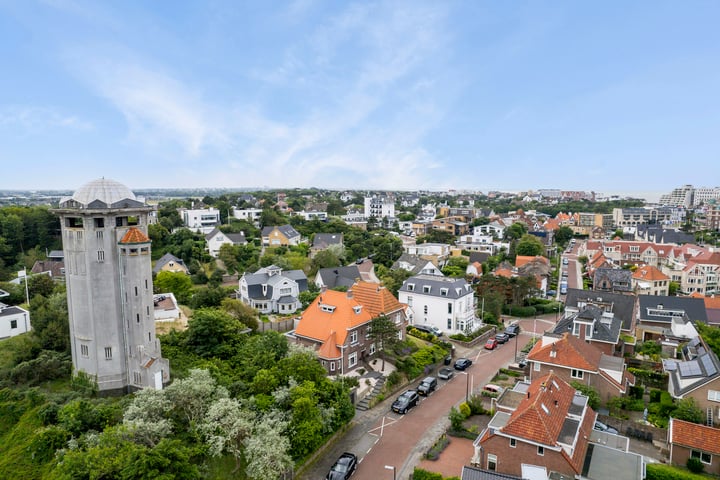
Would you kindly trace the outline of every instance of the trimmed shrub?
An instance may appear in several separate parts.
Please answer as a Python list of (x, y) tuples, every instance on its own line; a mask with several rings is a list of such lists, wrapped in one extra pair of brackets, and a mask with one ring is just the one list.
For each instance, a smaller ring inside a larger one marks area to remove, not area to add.
[(687, 461), (686, 465), (688, 469), (689, 470), (694, 473), (701, 473), (704, 471), (704, 467), (700, 459), (698, 458), (692, 457), (687, 460)]

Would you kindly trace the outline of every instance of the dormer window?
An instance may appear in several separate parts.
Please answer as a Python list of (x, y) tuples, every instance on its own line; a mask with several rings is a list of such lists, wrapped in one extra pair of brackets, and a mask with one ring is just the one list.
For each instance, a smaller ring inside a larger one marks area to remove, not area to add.
[(321, 311), (329, 313), (333, 313), (336, 307), (334, 306), (323, 304), (320, 305)]
[(361, 306), (357, 305), (359, 306), (354, 306), (353, 309), (355, 314), (360, 314), (361, 312), (362, 306)]
[(414, 291), (414, 287), (415, 285), (411, 283), (410, 282), (407, 286), (408, 291)]
[(448, 289), (446, 288), (441, 288), (440, 293), (441, 296), (447, 296), (448, 294)]
[(426, 293), (430, 293), (431, 289), (431, 286), (426, 285), (424, 286), (423, 287), (423, 292)]

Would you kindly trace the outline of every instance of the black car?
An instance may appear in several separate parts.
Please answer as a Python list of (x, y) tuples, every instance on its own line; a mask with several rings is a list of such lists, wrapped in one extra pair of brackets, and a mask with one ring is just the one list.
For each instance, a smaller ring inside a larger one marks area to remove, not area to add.
[(455, 361), (454, 367), (457, 371), (458, 370), (464, 371), (465, 370), (472, 365), (472, 361), (470, 359), (466, 358), (461, 358)]
[(506, 332), (502, 332), (495, 335), (495, 338), (498, 344), (502, 344), (506, 343), (509, 340), (510, 336)]
[(357, 466), (357, 458), (355, 454), (349, 452), (345, 452), (339, 457), (326, 476), (326, 480), (347, 480), (354, 472)]
[(451, 369), (446, 367), (442, 367), (438, 372), (438, 376), (439, 378), (444, 380), (448, 380), (453, 377), (454, 373), (455, 372)]
[(419, 400), (419, 394), (414, 390), (408, 390), (400, 395), (391, 406), (392, 411), (403, 414), (407, 413), (408, 410), (413, 407), (416, 406)]
[(505, 333), (509, 335), (510, 337), (514, 337), (520, 333), (520, 328), (519, 324), (511, 324), (505, 329)]
[(423, 379), (418, 386), (417, 390), (418, 394), (426, 396), (437, 388), (437, 378), (430, 376)]

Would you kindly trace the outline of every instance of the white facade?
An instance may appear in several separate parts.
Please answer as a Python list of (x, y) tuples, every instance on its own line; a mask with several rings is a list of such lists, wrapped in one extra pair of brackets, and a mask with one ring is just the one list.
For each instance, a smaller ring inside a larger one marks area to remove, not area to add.
[(204, 234), (210, 233), (214, 228), (220, 224), (220, 211), (213, 208), (209, 208), (207, 209), (196, 209), (182, 210), (181, 214), (185, 226), (194, 231), (198, 231)]
[(125, 391), (149, 387), (156, 388), (169, 381), (169, 363), (161, 355), (160, 344), (155, 335), (150, 240), (147, 236), (148, 215), (154, 208), (136, 200), (134, 194), (126, 187), (112, 180), (100, 179), (81, 187), (72, 197), (61, 200), (59, 208), (53, 211), (60, 217), (63, 248), (65, 262), (72, 359), (75, 372), (83, 371), (95, 380), (100, 391)]
[(448, 334), (471, 332), (480, 326), (480, 320), (475, 317), (476, 305), (473, 288), (463, 279), (425, 275), (417, 275), (406, 280), (398, 292), (398, 300), (408, 305), (410, 311), (409, 324), (436, 327)]
[(262, 214), (262, 209), (252, 208), (246, 209), (233, 209), (233, 216), (240, 220), (245, 220), (255, 225), (255, 226), (259, 226), (260, 219)]
[(27, 332), (31, 330), (30, 316), (28, 311), (16, 306), (10, 306), (0, 303), (0, 339), (11, 337)]
[(364, 202), (364, 214), (366, 218), (374, 217), (378, 219), (387, 218), (395, 218), (395, 205), (393, 199), (388, 197), (373, 196), (371, 197), (365, 197)]

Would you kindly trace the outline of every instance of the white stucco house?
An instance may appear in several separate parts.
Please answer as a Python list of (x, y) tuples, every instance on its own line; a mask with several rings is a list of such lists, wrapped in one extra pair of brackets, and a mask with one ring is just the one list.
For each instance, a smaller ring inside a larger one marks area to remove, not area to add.
[(279, 267), (272, 265), (261, 269), (253, 273), (245, 273), (239, 280), (238, 298), (244, 303), (256, 309), (261, 313), (265, 314), (270, 313), (291, 314), (300, 309), (302, 305), (298, 298), (300, 293), (308, 289), (307, 278), (302, 270), (296, 270), (284, 271)]
[(474, 330), (480, 326), (480, 320), (475, 316), (476, 304), (473, 287), (463, 278), (455, 278), (421, 274), (411, 277), (404, 282), (398, 293), (398, 300), (408, 305), (410, 312), (409, 324), (433, 326), (448, 334), (461, 333)]
[(16, 306), (10, 306), (0, 303), (0, 339), (11, 337), (27, 332), (31, 330), (30, 316), (28, 311)]

